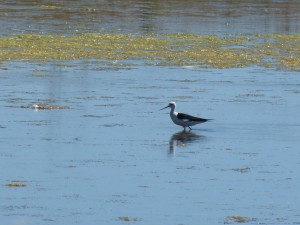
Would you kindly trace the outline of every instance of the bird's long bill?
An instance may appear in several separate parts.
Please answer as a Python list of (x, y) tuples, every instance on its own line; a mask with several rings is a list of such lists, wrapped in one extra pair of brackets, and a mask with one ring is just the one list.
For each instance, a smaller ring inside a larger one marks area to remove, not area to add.
[(161, 110), (165, 109), (169, 107), (169, 105), (165, 107), (161, 109), (159, 110)]

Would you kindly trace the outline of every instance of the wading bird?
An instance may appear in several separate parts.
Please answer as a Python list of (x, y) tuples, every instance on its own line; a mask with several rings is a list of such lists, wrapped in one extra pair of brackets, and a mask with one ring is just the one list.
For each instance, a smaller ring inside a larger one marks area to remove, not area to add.
[(183, 127), (185, 131), (186, 127), (188, 127), (191, 131), (191, 126), (209, 121), (212, 119), (206, 119), (192, 116), (187, 114), (176, 112), (175, 113), (176, 103), (172, 101), (167, 106), (161, 109), (162, 110), (170, 107), (171, 108), (170, 112), (170, 116), (172, 120), (175, 124)]

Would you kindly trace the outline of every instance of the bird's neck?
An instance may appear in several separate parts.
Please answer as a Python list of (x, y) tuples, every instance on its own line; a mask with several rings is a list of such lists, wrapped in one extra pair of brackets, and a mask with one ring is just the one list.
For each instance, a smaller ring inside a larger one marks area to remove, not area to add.
[(171, 108), (170, 113), (170, 115), (173, 115), (175, 111), (175, 108)]

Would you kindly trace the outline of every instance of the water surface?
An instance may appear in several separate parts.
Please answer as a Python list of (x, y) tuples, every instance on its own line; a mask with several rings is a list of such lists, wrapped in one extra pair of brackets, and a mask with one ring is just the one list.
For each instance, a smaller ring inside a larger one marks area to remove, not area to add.
[[(241, 215), (250, 219), (249, 223), (294, 224), (299, 222), (299, 201), (298, 197), (299, 183), (299, 140), (300, 122), (296, 119), (300, 106), (298, 99), (300, 82), (299, 77), (294, 73), (272, 71), (268, 74), (260, 69), (196, 70), (173, 68), (144, 67), (133, 70), (115, 71), (93, 71), (81, 66), (75, 68), (64, 68), (48, 65), (42, 73), (34, 71), (46, 66), (21, 64), (13, 72), (1, 70), (1, 164), (4, 169), (1, 178), (1, 195), (2, 221), (7, 224), (21, 223), (26, 224), (67, 224), (71, 223), (84, 224), (114, 224), (123, 223), (124, 217), (142, 224), (154, 224), (161, 220), (166, 224), (196, 224), (200, 221), (210, 224), (222, 224), (228, 222), (227, 216)], [(182, 133), (181, 128), (172, 124), (167, 111), (158, 111), (171, 100), (177, 101), (179, 111), (214, 119), (214, 121), (194, 128), (191, 133)], [(20, 107), (41, 103), (68, 106), (71, 109), (51, 110), (37, 110)], [(10, 183), (22, 183), (27, 187), (6, 187)]]
[(90, 1), (85, 0), (77, 1), (55, 1), (49, 2), (41, 0), (29, 1), (11, 1), (3, 0), (1, 6), (0, 22), (2, 29), (1, 34), (20, 33), (59, 33), (64, 35), (78, 33), (178, 33), (194, 33), (224, 35), (230, 35), (244, 33), (294, 33), (299, 32), (299, 17), (300, 3), (292, 0), (284, 1), (266, 0), (258, 2), (254, 0), (242, 1), (219, 0), (215, 1), (210, 1), (204, 0), (198, 1), (162, 0), (147, 1), (143, 0), (119, 1), (110, 1), (106, 0)]
[[(74, 60), (32, 61), (26, 59), (2, 60), (0, 67), (0, 157), (1, 170), (0, 183), (0, 224), (39, 224), (43, 225), (88, 224), (164, 224), (168, 225), (183, 224), (187, 225), (236, 223), (259, 224), (300, 224), (299, 201), (300, 177), (299, 136), (300, 130), (299, 109), (300, 80), (298, 71), (252, 66), (222, 69), (205, 68), (197, 69), (191, 66), (147, 66), (142, 59), (131, 60), (130, 65), (113, 66), (114, 61), (88, 58)], [(290, 34), (299, 32), (299, 12), (300, 4), (296, 1), (249, 1), (245, 2), (235, 1), (165, 1), (51, 1), (2, 1), (0, 8), (0, 35), (5, 38), (19, 34), (61, 35), (65, 36), (84, 33), (110, 33), (139, 34), (188, 33), (228, 36), (268, 33)], [(208, 123), (197, 126), (189, 133), (185, 133), (171, 122), (168, 110), (158, 111), (172, 101), (177, 101), (178, 111), (214, 120)]]

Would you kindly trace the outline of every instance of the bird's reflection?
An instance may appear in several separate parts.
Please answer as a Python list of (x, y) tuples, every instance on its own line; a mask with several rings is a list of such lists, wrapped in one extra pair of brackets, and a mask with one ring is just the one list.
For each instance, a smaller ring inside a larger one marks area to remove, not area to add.
[(189, 131), (182, 131), (180, 132), (174, 133), (171, 137), (169, 141), (169, 152), (170, 154), (174, 154), (177, 146), (181, 147), (185, 147), (189, 144), (196, 141), (204, 137)]

